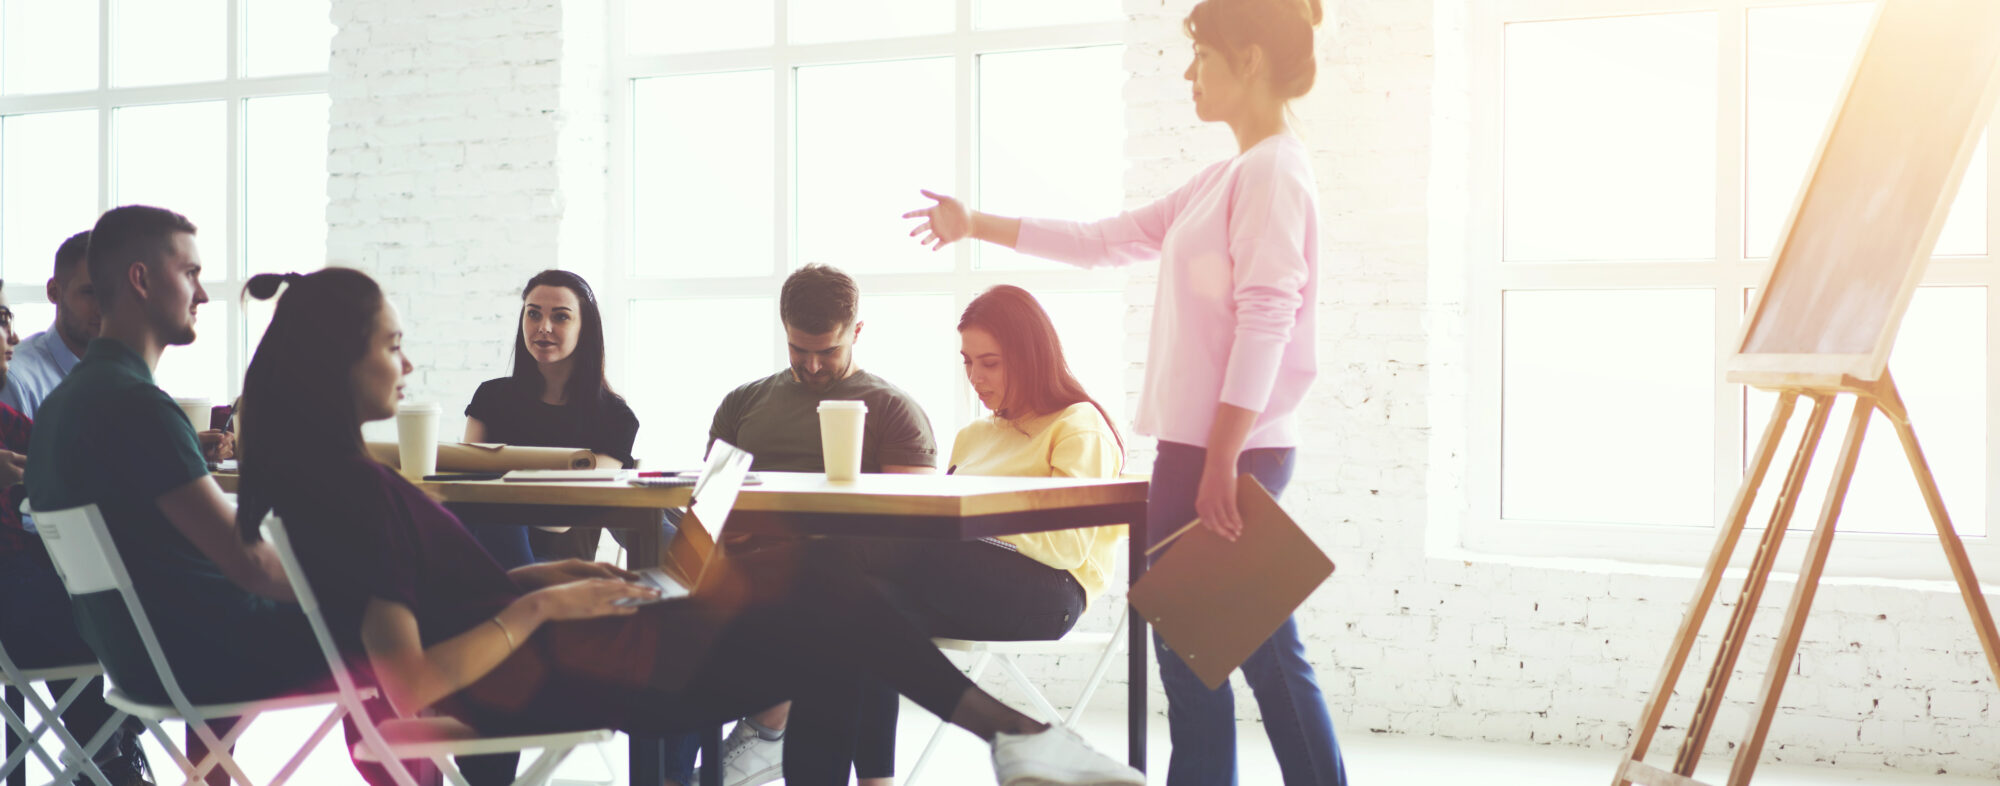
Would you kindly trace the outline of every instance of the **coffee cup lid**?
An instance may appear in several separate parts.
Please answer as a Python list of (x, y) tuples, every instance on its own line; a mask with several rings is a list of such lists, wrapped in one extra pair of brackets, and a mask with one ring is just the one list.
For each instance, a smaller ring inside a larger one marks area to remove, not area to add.
[(441, 412), (441, 408), (439, 404), (432, 402), (402, 402), (398, 408), (399, 413), (424, 414), (435, 414)]
[(828, 411), (852, 411), (867, 412), (866, 401), (856, 400), (824, 400), (819, 403), (818, 410), (823, 412)]

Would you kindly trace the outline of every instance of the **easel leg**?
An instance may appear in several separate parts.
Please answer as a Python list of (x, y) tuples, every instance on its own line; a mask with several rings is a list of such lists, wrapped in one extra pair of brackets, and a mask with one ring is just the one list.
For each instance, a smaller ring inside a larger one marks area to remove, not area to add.
[(1873, 397), (1857, 396), (1849, 427), (1825, 501), (1780, 632), (1780, 637), (1765, 676), (1765, 685), (1757, 711), (1733, 764), (1728, 782), (1732, 786), (1746, 786), (1754, 772), (1802, 637), (1803, 630), (1830, 550), (1837, 520), (1856, 466), (1867, 427), (1875, 408)]
[(1899, 394), (1893, 384), (1885, 384), (1880, 405), (1895, 428), (1910, 464), (1980, 641), (1995, 680), (2000, 682), (2000, 636), (1960, 537), (1949, 519), (1933, 475), (1918, 443)]
[(1698, 766), (1701, 753), (1719, 710), (1771, 572), (1831, 412), (1834, 399), (1833, 394), (1817, 393), (1812, 395), (1814, 406), (1791, 465), (1746, 576), (1685, 737), (1677, 755), (1673, 772), (1682, 776), (1692, 776)]
[[(1742, 532), (1757, 491), (1768, 472), (1795, 407), (1798, 393), (1788, 391), (1781, 393), (1744, 483), (1740, 486), (1692, 601), (1685, 614), (1670, 654), (1644, 707), (1627, 760), (1638, 761), (1643, 759), (1659, 726), (1675, 685), (1690, 653), (1725, 570)], [(1614, 779), (1613, 786), (1629, 786), (1622, 767)]]

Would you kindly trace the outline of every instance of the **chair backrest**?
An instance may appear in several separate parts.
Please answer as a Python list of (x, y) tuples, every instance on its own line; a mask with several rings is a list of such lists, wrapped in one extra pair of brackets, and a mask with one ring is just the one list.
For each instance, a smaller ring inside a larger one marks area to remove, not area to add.
[(38, 531), (68, 593), (73, 596), (120, 589), (120, 578), (124, 573), (121, 563), (117, 563), (115, 544), (110, 543), (100, 510), (95, 504), (52, 511), (33, 511)]
[(121, 597), (130, 620), (140, 638), (160, 684), (175, 709), (184, 719), (204, 719), (208, 717), (196, 711), (173, 673), (152, 624), (98, 506), (90, 504), (77, 507), (50, 511), (32, 510), (39, 532), (68, 593), (73, 597), (116, 589)]
[(376, 722), (364, 705), (359, 692), (325, 620), (320, 605), (297, 555), (285, 524), (273, 511), (264, 519), (263, 528), (285, 570), (296, 599), (308, 621), (319, 648), (337, 685), (340, 701), (365, 742), (380, 754), (381, 764), (399, 786), (417, 786), (415, 779), (402, 762), (389, 755), (389, 748)]

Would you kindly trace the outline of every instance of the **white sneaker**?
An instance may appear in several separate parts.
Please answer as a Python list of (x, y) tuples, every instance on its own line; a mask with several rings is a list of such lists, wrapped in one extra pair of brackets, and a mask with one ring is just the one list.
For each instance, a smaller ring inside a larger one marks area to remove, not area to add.
[(1067, 727), (1054, 725), (1040, 733), (1020, 735), (999, 733), (993, 741), (993, 763), (1000, 786), (1145, 786), (1144, 774), (1092, 748), (1083, 738)]
[(724, 786), (757, 786), (779, 779), (782, 774), (783, 740), (766, 740), (746, 722), (738, 722), (723, 744)]

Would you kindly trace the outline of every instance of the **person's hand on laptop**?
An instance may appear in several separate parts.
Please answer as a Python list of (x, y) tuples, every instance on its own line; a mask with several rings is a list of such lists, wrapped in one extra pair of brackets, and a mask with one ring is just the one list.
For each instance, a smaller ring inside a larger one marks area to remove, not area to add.
[(533, 602), (533, 607), (543, 620), (574, 620), (636, 613), (638, 606), (619, 602), (629, 599), (653, 599), (660, 593), (651, 588), (619, 580), (598, 578), (575, 581), (542, 588), (525, 597)]
[(608, 563), (569, 559), (553, 562), (531, 564), (511, 569), (509, 575), (517, 586), (529, 591), (588, 579), (609, 579), (632, 583), (638, 579), (638, 575)]

